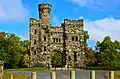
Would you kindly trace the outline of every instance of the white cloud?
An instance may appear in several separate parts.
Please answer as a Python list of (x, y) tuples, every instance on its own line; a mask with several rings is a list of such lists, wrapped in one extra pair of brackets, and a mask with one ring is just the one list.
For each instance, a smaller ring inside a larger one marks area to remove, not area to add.
[(82, 16), (80, 16), (79, 19), (84, 19), (84, 17)]
[(6, 0), (0, 0), (0, 22), (2, 22), (9, 21), (7, 22), (14, 20), (12, 21), (21, 20), (25, 20), (28, 15), (29, 15), (29, 11), (26, 9), (25, 8), (23, 5), (22, 0), (8, 0), (10, 1)]
[(120, 40), (120, 34), (119, 36), (120, 32), (120, 19), (110, 18), (103, 18), (105, 19), (101, 19), (93, 21), (89, 20), (85, 20), (85, 29), (89, 32), (90, 36), (90, 40), (91, 40), (98, 41), (96, 40), (102, 41), (103, 40), (105, 36), (109, 36), (114, 40)]
[(89, 8), (103, 11), (108, 11), (112, 12), (114, 10), (118, 9), (118, 8), (120, 5), (120, 1), (118, 0), (66, 0), (64, 1), (73, 2), (71, 3), (76, 4), (80, 6)]

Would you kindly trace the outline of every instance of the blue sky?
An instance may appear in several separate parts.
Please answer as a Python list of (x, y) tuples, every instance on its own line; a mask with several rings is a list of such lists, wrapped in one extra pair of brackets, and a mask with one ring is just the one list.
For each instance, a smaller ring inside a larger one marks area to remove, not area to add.
[(95, 43), (97, 40), (101, 41), (104, 37), (109, 35), (113, 40), (120, 40), (120, 35), (119, 37), (120, 31), (120, 0), (8, 0), (0, 0), (0, 31), (11, 32), (9, 33), (14, 33), (21, 37), (21, 39), (29, 39), (29, 18), (32, 17), (38, 19), (38, 4), (45, 2), (52, 4), (51, 21), (52, 25), (59, 26), (64, 19), (84, 19), (84, 28), (89, 32), (90, 38), (88, 42), (88, 43), (90, 47), (95, 45)]

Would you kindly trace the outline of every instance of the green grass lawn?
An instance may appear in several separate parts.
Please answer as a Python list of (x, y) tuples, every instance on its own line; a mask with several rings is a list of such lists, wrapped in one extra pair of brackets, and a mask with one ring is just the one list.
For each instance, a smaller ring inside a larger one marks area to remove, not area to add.
[[(13, 79), (29, 79), (29, 78), (23, 75), (13, 75)], [(5, 72), (4, 73), (3, 79), (9, 79), (10, 75), (9, 73)]]
[[(4, 74), (3, 79), (9, 79), (10, 74), (6, 72), (13, 71), (47, 71), (49, 69), (45, 68), (19, 68), (17, 69), (4, 69)], [(23, 75), (14, 75), (14, 77), (13, 75), (14, 79), (29, 79), (29, 78)]]
[(114, 72), (115, 76), (114, 74), (115, 78), (116, 79), (120, 79), (120, 71), (116, 71)]
[(4, 71), (47, 71), (49, 69), (47, 68), (20, 68), (16, 69), (4, 69)]

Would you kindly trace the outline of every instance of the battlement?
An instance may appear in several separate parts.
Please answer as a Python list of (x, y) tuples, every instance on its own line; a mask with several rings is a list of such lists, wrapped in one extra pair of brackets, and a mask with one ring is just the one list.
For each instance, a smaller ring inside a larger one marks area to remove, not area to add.
[(39, 4), (38, 7), (40, 9), (51, 9), (52, 5), (51, 5), (47, 3), (42, 3), (44, 4)]
[(81, 24), (79, 25), (83, 24), (83, 19), (76, 20), (64, 19), (64, 24), (67, 25), (76, 25)]
[(61, 27), (56, 26), (54, 27), (50, 27), (50, 31), (53, 32), (57, 32), (55, 33), (59, 32), (57, 33), (63, 33), (63, 28)]
[(36, 19), (32, 18), (30, 18), (30, 23), (32, 24), (36, 23), (40, 23), (40, 21)]

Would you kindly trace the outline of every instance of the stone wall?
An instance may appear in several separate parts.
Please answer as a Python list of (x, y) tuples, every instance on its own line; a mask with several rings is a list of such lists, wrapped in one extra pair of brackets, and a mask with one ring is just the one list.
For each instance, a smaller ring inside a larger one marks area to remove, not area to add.
[(84, 36), (83, 31), (84, 33), (83, 28), (83, 20), (82, 19), (80, 20), (71, 20), (67, 19), (67, 21), (65, 18), (63, 25), (64, 29), (64, 33), (66, 36), (65, 42), (66, 46), (65, 44), (66, 48), (66, 54), (67, 54), (66, 58), (67, 56), (66, 63), (72, 66), (74, 66), (74, 64), (77, 64), (79, 67), (83, 65), (83, 63), (84, 63), (82, 59), (83, 59), (84, 51), (82, 50), (84, 38), (83, 34)]

